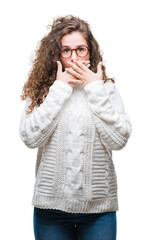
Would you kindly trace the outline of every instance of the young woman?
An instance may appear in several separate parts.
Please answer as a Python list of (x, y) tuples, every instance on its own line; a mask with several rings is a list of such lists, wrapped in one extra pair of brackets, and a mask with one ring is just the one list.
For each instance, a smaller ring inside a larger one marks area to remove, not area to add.
[(120, 95), (113, 79), (107, 77), (105, 68), (98, 44), (92, 34), (88, 23), (75, 16), (68, 15), (68, 16), (56, 18), (53, 22), (50, 32), (42, 39), (34, 61), (32, 70), (27, 81), (24, 86), (22, 96), (22, 100), (26, 100), (26, 104), (21, 118), (20, 129), (20, 135), (24, 143), (30, 148), (38, 148), (36, 167), (36, 178), (32, 203), (34, 207), (34, 232), (36, 240), (62, 240), (75, 239), (86, 240), (90, 239), (101, 240), (116, 240), (116, 212), (118, 209), (117, 182), (116, 175), (112, 158), (112, 150), (120, 150), (125, 146), (131, 134), (132, 129), (130, 121), (125, 111)]

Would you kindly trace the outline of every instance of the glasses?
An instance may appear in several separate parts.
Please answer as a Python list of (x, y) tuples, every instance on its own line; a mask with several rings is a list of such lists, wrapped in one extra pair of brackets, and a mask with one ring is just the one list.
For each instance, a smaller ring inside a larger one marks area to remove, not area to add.
[(89, 49), (87, 46), (81, 45), (76, 48), (74, 49), (71, 49), (67, 47), (63, 47), (61, 50), (61, 57), (65, 58), (69, 58), (72, 54), (72, 53), (75, 49), (77, 55), (80, 57), (84, 57), (88, 55)]

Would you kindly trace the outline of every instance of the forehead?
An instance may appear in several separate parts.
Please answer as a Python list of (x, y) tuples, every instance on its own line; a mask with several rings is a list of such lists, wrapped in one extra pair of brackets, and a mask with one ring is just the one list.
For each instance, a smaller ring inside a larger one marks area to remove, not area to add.
[(83, 35), (79, 32), (73, 32), (64, 36), (63, 37), (61, 40), (61, 46), (66, 46), (75, 47), (79, 45), (83, 45), (87, 46), (88, 45), (86, 40)]

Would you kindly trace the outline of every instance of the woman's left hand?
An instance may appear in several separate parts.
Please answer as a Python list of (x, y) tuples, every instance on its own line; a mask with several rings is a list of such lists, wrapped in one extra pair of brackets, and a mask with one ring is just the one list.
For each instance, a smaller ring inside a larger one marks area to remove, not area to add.
[[(70, 65), (70, 68), (66, 68), (65, 71), (66, 71), (76, 78), (82, 80), (82, 81), (81, 85), (84, 86), (88, 85), (87, 84), (97, 80), (103, 80), (102, 67), (102, 62), (99, 62), (97, 66), (97, 73), (95, 73), (92, 71), (86, 66), (79, 61), (75, 60), (74, 59), (74, 63), (70, 62), (67, 63)], [(69, 82), (74, 82), (74, 80), (72, 80)]]

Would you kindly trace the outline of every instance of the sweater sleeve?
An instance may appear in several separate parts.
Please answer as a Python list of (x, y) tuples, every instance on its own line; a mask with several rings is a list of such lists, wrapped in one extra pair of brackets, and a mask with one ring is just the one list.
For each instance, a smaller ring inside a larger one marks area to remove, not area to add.
[(123, 148), (126, 144), (130, 136), (132, 131), (132, 127), (129, 118), (124, 109), (124, 106), (121, 97), (117, 88), (115, 84), (110, 81), (104, 83), (104, 81), (100, 80), (96, 80), (86, 85), (84, 88), (87, 94), (88, 98), (88, 105), (93, 114), (94, 121), (101, 140), (104, 146), (109, 149), (112, 150), (119, 150)]
[(27, 147), (32, 148), (36, 148), (41, 146), (46, 143), (56, 127), (61, 115), (61, 111), (63, 106), (65, 102), (70, 96), (72, 92), (73, 89), (67, 84), (62, 81), (58, 80), (57, 79), (49, 89), (49, 92), (43, 103), (38, 107), (34, 108), (33, 112), (29, 114), (26, 112), (31, 102), (31, 99), (27, 99), (25, 107), (22, 113), (19, 131), (21, 138)]

